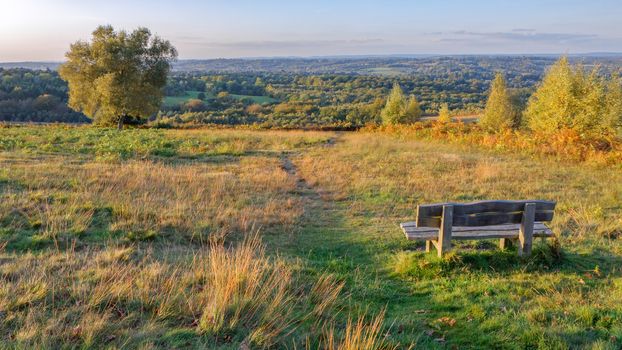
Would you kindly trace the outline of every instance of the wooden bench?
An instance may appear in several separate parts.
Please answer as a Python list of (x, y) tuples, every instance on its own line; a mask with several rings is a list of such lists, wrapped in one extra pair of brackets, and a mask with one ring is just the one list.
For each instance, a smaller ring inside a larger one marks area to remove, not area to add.
[(553, 218), (556, 203), (552, 201), (534, 200), (524, 201), (484, 201), (460, 204), (456, 203), (446, 203), (422, 205), (417, 206), (416, 222), (405, 222), (400, 225), (408, 240), (426, 241), (426, 252), (430, 252), (432, 244), (436, 247), (439, 257), (451, 249), (451, 239), (467, 240), (490, 239), (500, 239), (500, 248), (505, 249), (513, 240), (518, 243), (518, 255), (527, 256), (531, 253), (533, 237), (552, 237), (554, 233), (542, 222), (550, 222)]

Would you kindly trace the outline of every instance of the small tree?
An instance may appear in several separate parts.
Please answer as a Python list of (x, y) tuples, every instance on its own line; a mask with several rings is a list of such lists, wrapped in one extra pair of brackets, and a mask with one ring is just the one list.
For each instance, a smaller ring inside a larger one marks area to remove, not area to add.
[(100, 125), (117, 125), (121, 130), (125, 120), (131, 118), (145, 118), (157, 112), (163, 97), (163, 91), (172, 62), (177, 56), (176, 50), (170, 43), (152, 35), (148, 29), (140, 28), (130, 33), (123, 31), (115, 32), (112, 26), (100, 26), (92, 34), (92, 43), (80, 41), (71, 45), (70, 50), (66, 54), (67, 62), (60, 66), (59, 71), (61, 78), (69, 83), (69, 107), (83, 113)]
[(385, 106), (381, 113), (382, 120), (385, 125), (398, 124), (401, 117), (404, 111), (405, 101), (405, 97), (403, 91), (397, 82), (393, 87), (393, 88), (388, 98)]
[(405, 108), (403, 122), (406, 123), (413, 123), (417, 121), (421, 118), (422, 111), (418, 102), (414, 95), (411, 95)]
[(514, 106), (512, 97), (507, 88), (505, 79), (501, 73), (497, 73), (491, 85), (488, 99), (483, 116), (479, 121), (479, 124), (485, 129), (489, 131), (498, 131), (513, 128), (518, 126), (519, 122), (517, 110)]
[(407, 101), (403, 92), (399, 84), (395, 84), (381, 113), (382, 122), (386, 125), (403, 124), (416, 122), (421, 117), (421, 110), (419, 104), (414, 96), (411, 96)]
[(443, 103), (441, 106), (437, 120), (437, 122), (442, 123), (444, 124), (449, 123), (452, 121), (451, 114), (448, 103)]

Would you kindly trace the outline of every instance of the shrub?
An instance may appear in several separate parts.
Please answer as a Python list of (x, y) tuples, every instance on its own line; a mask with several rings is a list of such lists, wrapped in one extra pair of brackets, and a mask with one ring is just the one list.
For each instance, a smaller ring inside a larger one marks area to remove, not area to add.
[(451, 117), (451, 113), (449, 107), (447, 103), (444, 103), (439, 110), (439, 114), (437, 120), (438, 123), (445, 124), (449, 123), (452, 121)]
[(497, 74), (491, 85), (489, 96), (483, 116), (480, 118), (479, 123), (482, 128), (488, 131), (498, 132), (499, 131), (516, 127), (520, 123), (518, 110), (513, 104), (511, 95), (507, 88), (505, 79), (501, 73), (497, 73)]

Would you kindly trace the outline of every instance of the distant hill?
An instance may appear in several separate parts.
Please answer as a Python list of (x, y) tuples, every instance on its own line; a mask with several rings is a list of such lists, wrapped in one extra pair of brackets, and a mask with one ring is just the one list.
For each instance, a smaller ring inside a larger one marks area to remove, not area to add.
[[(534, 70), (541, 74), (545, 68), (558, 59), (559, 55), (546, 55), (476, 55), (432, 56), (407, 57), (397, 56), (320, 57), (310, 58), (256, 58), (234, 59), (182, 60), (175, 63), (174, 72), (230, 73), (281, 73), (304, 74), (345, 74), (393, 76), (418, 74), (432, 70), (445, 71), (459, 70), (465, 67), (497, 71), (518, 70)], [(587, 65), (597, 64), (606, 67), (619, 67), (622, 63), (622, 54), (608, 53), (594, 54), (569, 55), (570, 60), (576, 62), (580, 61)]]
[(0, 68), (7, 69), (18, 68), (22, 68), (34, 70), (56, 70), (61, 63), (62, 62), (12, 62), (4, 63), (0, 62)]
[[(548, 65), (561, 56), (556, 54), (500, 55), (405, 55), (367, 56), (283, 57), (203, 59), (179, 60), (174, 63), (173, 70), (177, 72), (220, 72), (224, 73), (257, 72), (312, 74), (364, 74), (381, 75), (410, 74), (417, 73), (424, 66), (457, 62), (461, 63), (470, 62), (483, 63), (502, 66), (508, 63), (516, 63), (518, 59), (524, 59), (537, 65)], [(582, 61), (587, 64), (597, 63), (602, 64), (622, 64), (622, 53), (610, 52), (569, 54), (570, 59), (576, 61)], [(4, 63), (0, 62), (0, 68), (8, 69), (15, 68), (23, 68), (35, 70), (56, 70), (62, 62), (12, 62)]]

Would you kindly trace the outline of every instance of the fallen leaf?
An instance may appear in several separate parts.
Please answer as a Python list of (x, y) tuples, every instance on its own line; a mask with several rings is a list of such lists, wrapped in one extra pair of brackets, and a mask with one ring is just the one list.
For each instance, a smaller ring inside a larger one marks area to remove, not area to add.
[(450, 326), (451, 327), (452, 327), (456, 324), (456, 320), (452, 318), (448, 317), (442, 317), (437, 320), (437, 322)]

